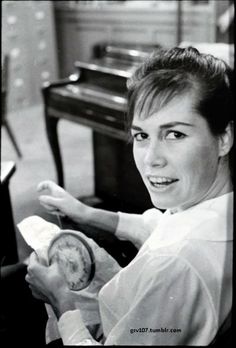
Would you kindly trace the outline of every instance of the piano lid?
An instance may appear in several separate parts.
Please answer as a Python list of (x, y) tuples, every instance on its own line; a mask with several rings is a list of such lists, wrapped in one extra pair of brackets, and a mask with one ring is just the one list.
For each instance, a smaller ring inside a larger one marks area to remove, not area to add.
[(132, 61), (134, 64), (142, 61), (150, 55), (153, 51), (161, 49), (162, 46), (158, 44), (127, 43), (111, 42), (112, 43), (102, 42), (104, 43), (99, 43), (94, 46), (93, 50), (93, 54), (94, 58), (101, 58), (105, 56), (117, 59), (122, 60)]
[(134, 72), (136, 68), (136, 65), (128, 63), (117, 59), (113, 59), (103, 58), (101, 59), (95, 59), (88, 62), (80, 61), (76, 61), (75, 64), (74, 64), (76, 68), (82, 69), (86, 69), (91, 71), (95, 71), (103, 73), (122, 77), (127, 78), (127, 79), (131, 77)]
[(128, 57), (131, 57), (143, 59), (147, 58), (150, 54), (150, 52), (145, 51), (141, 51), (137, 49), (126, 48), (122, 47), (118, 47), (110, 45), (109, 45), (106, 47), (106, 51), (109, 56), (114, 56), (121, 55), (123, 58), (124, 59)]
[(100, 86), (84, 82), (79, 83), (81, 84), (68, 84), (63, 88), (59, 87), (54, 89), (52, 93), (58, 95), (75, 99), (80, 100), (89, 104), (93, 104), (116, 110), (122, 112), (126, 111), (127, 104), (127, 100), (125, 96), (117, 92), (115, 93), (109, 89), (105, 89)]

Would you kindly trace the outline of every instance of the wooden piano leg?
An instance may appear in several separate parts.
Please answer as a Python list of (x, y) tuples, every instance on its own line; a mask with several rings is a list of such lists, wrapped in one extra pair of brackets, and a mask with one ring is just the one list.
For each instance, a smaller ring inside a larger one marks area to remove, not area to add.
[(64, 187), (64, 178), (62, 160), (61, 155), (58, 138), (58, 134), (57, 127), (59, 118), (48, 116), (46, 112), (45, 116), (45, 120), (46, 126), (47, 136), (51, 149), (56, 168), (57, 174), (57, 178), (58, 184), (62, 187)]

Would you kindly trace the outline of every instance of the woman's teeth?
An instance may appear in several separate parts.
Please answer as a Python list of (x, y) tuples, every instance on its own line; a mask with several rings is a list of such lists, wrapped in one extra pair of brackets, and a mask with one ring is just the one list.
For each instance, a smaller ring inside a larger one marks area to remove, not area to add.
[(173, 179), (162, 177), (157, 177), (159, 178), (153, 177), (149, 177), (149, 180), (151, 184), (155, 187), (159, 187), (164, 185), (168, 185), (172, 183), (177, 181), (177, 179)]

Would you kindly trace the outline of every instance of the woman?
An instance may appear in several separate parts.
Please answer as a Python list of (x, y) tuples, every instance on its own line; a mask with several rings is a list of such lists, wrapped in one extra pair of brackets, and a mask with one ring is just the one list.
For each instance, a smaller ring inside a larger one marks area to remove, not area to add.
[[(147, 211), (142, 215), (109, 212), (89, 207), (78, 201), (56, 185), (47, 181), (39, 184), (39, 191), (49, 188), (49, 194), (40, 196), (41, 204), (51, 211), (59, 211), (76, 221), (99, 227), (116, 234), (118, 238), (130, 240), (139, 248), (139, 252), (129, 265), (122, 269), (103, 286), (99, 293), (99, 307), (103, 336), (99, 341), (95, 340), (86, 327), (79, 306), (66, 286), (55, 265), (48, 267), (40, 263), (35, 254), (31, 255), (26, 278), (34, 295), (52, 305), (58, 320), (58, 329), (65, 345), (103, 344), (108, 345), (207, 345), (211, 343), (228, 318), (232, 305), (232, 209), (233, 190), (230, 166), (230, 159), (233, 143), (233, 115), (232, 72), (224, 62), (210, 55), (202, 55), (195, 49), (191, 47), (185, 49), (179, 48), (164, 50), (153, 55), (138, 68), (129, 82), (129, 106), (128, 110), (135, 162), (150, 195), (154, 208)], [(159, 209), (166, 210), (163, 214)]]

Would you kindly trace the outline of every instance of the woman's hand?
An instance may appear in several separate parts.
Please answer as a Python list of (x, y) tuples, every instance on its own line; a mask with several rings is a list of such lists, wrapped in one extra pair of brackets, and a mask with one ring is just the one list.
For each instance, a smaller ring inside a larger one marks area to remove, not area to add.
[(65, 279), (61, 273), (56, 262), (49, 266), (47, 266), (45, 261), (41, 258), (34, 252), (30, 255), (29, 264), (27, 270), (28, 272), (25, 279), (29, 284), (29, 288), (30, 288), (33, 296), (38, 299), (42, 301), (51, 305), (55, 313), (58, 318), (66, 311), (75, 309), (75, 306), (73, 298), (73, 294), (68, 287)]
[(47, 180), (39, 183), (37, 189), (38, 193), (45, 191), (45, 194), (40, 195), (39, 198), (40, 204), (46, 208), (50, 213), (55, 214), (60, 214), (63, 216), (67, 215), (69, 217), (73, 220), (80, 223), (86, 222), (86, 212), (89, 207), (82, 203), (71, 195), (58, 185), (51, 181)]

